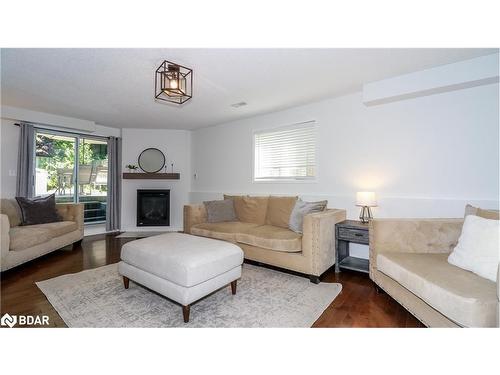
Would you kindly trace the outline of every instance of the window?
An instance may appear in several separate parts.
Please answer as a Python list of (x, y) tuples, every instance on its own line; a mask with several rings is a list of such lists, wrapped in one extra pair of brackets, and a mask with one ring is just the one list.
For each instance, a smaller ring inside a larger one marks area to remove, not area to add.
[(316, 176), (316, 125), (314, 121), (312, 121), (276, 129), (256, 132), (254, 135), (254, 156), (255, 160), (254, 177), (254, 181), (279, 180), (314, 180)]
[(105, 222), (107, 202), (107, 173), (108, 169), (107, 150), (107, 140), (102, 138), (52, 131), (36, 129), (35, 196), (55, 193), (56, 202), (60, 203), (69, 202), (79, 202), (84, 204), (84, 223)]

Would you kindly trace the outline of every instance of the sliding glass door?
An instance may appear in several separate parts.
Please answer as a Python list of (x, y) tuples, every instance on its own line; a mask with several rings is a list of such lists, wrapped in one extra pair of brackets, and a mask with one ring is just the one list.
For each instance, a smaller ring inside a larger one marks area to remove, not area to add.
[(75, 192), (75, 159), (77, 138), (73, 137), (55, 134), (38, 132), (37, 130), (36, 135), (36, 152), (35, 167), (36, 171), (35, 178), (35, 196), (41, 196), (55, 193), (56, 198), (56, 202), (74, 202), (76, 197)]
[(77, 135), (41, 130), (36, 130), (35, 185), (35, 195), (40, 196), (54, 193), (56, 197), (56, 202), (80, 202), (84, 204), (84, 223), (95, 223), (105, 221), (106, 214), (108, 161), (107, 156), (107, 140), (103, 138), (91, 137), (83, 135)]

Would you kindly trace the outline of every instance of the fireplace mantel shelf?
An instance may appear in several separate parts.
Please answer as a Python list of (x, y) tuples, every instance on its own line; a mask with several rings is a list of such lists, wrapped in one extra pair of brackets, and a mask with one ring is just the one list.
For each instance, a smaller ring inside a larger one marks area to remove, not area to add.
[(180, 173), (123, 173), (123, 179), (168, 179), (179, 180), (180, 178)]

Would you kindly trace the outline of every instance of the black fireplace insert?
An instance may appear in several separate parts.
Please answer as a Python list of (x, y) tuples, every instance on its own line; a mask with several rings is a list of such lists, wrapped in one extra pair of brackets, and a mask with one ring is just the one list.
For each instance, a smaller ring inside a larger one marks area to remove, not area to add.
[(137, 190), (137, 226), (170, 226), (170, 190), (148, 189)]

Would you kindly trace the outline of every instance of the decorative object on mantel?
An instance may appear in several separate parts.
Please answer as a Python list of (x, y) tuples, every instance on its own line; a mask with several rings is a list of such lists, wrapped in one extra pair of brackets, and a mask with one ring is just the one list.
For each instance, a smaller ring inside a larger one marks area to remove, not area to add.
[(127, 165), (126, 166), (126, 167), (129, 171), (129, 173), (133, 173), (137, 171), (138, 170), (138, 166), (137, 166), (133, 164), (129, 164)]
[(147, 148), (141, 152), (138, 159), (138, 163), (141, 169), (146, 173), (156, 173), (162, 170), (165, 165), (165, 160), (166, 162), (165, 156), (162, 151), (156, 148)]
[(175, 63), (166, 60), (156, 69), (155, 78), (155, 99), (174, 103), (178, 104), (182, 104), (192, 98), (192, 84), (193, 70)]
[(180, 178), (180, 173), (123, 173), (122, 179), (164, 179), (179, 180)]
[(367, 223), (373, 218), (370, 207), (376, 207), (377, 205), (376, 197), (374, 192), (357, 192), (356, 205), (362, 207), (359, 218), (362, 223)]
[[(143, 150), (139, 156), (138, 161), (139, 166), (144, 173), (135, 173), (136, 166), (134, 165), (128, 165), (125, 167), (132, 171), (128, 173), (123, 173), (122, 178), (125, 179), (163, 179), (180, 180), (180, 173), (173, 173), (173, 163), (171, 164), (172, 170), (171, 174), (167, 172), (166, 159), (162, 151), (156, 148), (148, 148)], [(164, 173), (159, 171), (164, 170)], [(129, 167), (135, 167), (134, 169)]]

